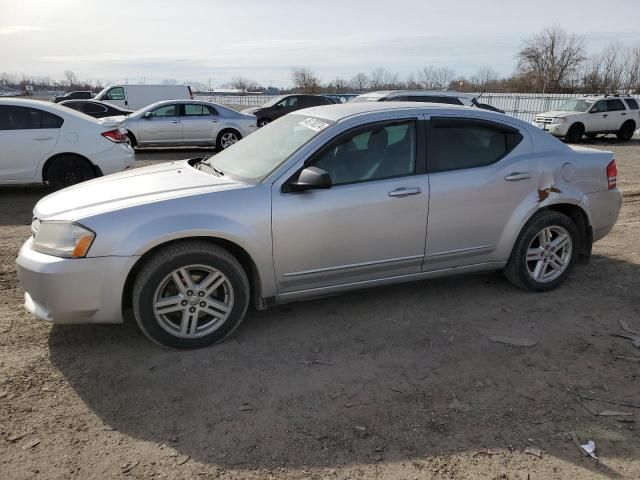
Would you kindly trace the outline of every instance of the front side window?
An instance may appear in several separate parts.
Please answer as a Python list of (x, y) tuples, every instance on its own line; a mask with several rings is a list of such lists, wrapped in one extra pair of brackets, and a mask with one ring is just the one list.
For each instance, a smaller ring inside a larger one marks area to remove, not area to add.
[(124, 88), (122, 87), (114, 87), (109, 90), (106, 94), (104, 98), (104, 100), (125, 100), (125, 95)]
[(432, 119), (427, 142), (430, 147), (428, 162), (428, 171), (433, 172), (438, 172), (481, 167), (492, 164), (500, 160), (516, 147), (522, 139), (522, 135), (516, 130), (488, 122), (469, 119), (448, 118)]
[(177, 110), (176, 105), (166, 105), (157, 108), (151, 111), (152, 117), (173, 117), (177, 115)]
[(291, 96), (293, 97), (288, 97), (279, 102), (276, 106), (284, 108), (294, 108), (298, 106), (298, 97), (296, 96)]
[(400, 123), (380, 124), (363, 128), (358, 128), (354, 133), (343, 136), (324, 150), (311, 163), (329, 173), (334, 185), (362, 182), (415, 174), (416, 154), (416, 127), (414, 121), (405, 121)]
[(590, 111), (590, 113), (598, 113), (607, 112), (607, 103), (604, 101), (597, 101), (593, 106)]
[(198, 104), (184, 104), (184, 116), (195, 116), (193, 117), (202, 116), (208, 116), (213, 115), (218, 113), (216, 112), (212, 112), (213, 109), (206, 105)]
[(626, 109), (623, 103), (620, 99), (611, 99), (607, 100), (607, 111), (615, 111), (626, 110)]
[(61, 127), (64, 121), (61, 117), (42, 110), (27, 107), (11, 106), (0, 106), (0, 130), (17, 130), (40, 129), (56, 129)]

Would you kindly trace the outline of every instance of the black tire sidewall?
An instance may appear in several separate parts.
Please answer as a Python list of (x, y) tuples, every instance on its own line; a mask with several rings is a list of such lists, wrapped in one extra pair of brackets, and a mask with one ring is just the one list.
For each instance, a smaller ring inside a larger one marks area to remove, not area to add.
[(634, 125), (630, 122), (625, 122), (627, 123), (623, 124), (617, 136), (619, 140), (627, 141), (631, 139), (632, 138), (635, 131)]
[[(530, 222), (523, 230), (518, 240), (513, 253), (514, 257), (515, 267), (517, 271), (518, 278), (527, 289), (538, 292), (552, 290), (564, 282), (570, 274), (577, 260), (580, 247), (580, 236), (578, 228), (572, 220), (562, 213), (546, 211), (540, 214)], [(567, 230), (571, 238), (572, 244), (572, 255), (569, 264), (563, 273), (557, 278), (552, 281), (542, 283), (533, 279), (528, 272), (526, 262), (526, 257), (528, 248), (534, 237), (544, 228), (550, 226), (559, 226)]]
[[(200, 251), (180, 254), (146, 272), (143, 271), (134, 284), (134, 311), (136, 319), (144, 333), (154, 342), (164, 346), (183, 349), (205, 347), (222, 340), (232, 333), (242, 320), (246, 312), (249, 301), (249, 292), (247, 280), (238, 266), (224, 257), (207, 252)], [(209, 265), (221, 271), (229, 280), (233, 289), (234, 303), (231, 313), (223, 325), (213, 332), (203, 337), (192, 339), (187, 339), (173, 336), (158, 324), (153, 311), (153, 300), (156, 289), (160, 282), (172, 271), (182, 266), (194, 264)]]
[(565, 137), (567, 141), (571, 143), (575, 143), (579, 142), (584, 134), (584, 128), (579, 124), (573, 124), (569, 128)]
[[(47, 168), (47, 181), (51, 188), (57, 190), (95, 178), (95, 172), (89, 163), (83, 158), (72, 156), (63, 156), (61, 157), (55, 158)], [(67, 184), (60, 177), (65, 170), (70, 168), (75, 170), (81, 180), (78, 182)]]

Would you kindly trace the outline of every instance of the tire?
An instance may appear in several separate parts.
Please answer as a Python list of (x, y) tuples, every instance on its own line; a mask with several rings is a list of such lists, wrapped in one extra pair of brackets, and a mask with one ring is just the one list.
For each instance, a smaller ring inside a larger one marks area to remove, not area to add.
[(96, 173), (89, 161), (79, 156), (69, 155), (65, 155), (53, 159), (46, 168), (46, 181), (53, 190), (58, 190), (96, 177)]
[(137, 275), (133, 285), (132, 300), (134, 315), (141, 330), (152, 341), (163, 346), (184, 349), (200, 348), (223, 340), (236, 329), (244, 318), (249, 304), (250, 288), (246, 274), (236, 258), (221, 247), (201, 241), (190, 241), (165, 247), (152, 255)]
[(636, 127), (634, 121), (627, 121), (622, 125), (620, 129), (616, 134), (618, 140), (625, 141), (630, 141), (633, 136)]
[(572, 125), (568, 130), (566, 136), (565, 134), (565, 139), (570, 143), (577, 143), (581, 141), (584, 134), (584, 127), (581, 123), (577, 123)]
[[(517, 239), (507, 264), (503, 271), (509, 281), (520, 288), (536, 292), (542, 292), (552, 290), (564, 282), (575, 264), (580, 248), (580, 234), (578, 228), (570, 218), (561, 213), (547, 210), (543, 210), (532, 217), (523, 228)], [(567, 236), (563, 246), (554, 250), (552, 246), (545, 248), (542, 240), (550, 237), (544, 237), (542, 232), (549, 232), (551, 240), (550, 245), (559, 241), (561, 235)], [(534, 260), (527, 253), (533, 250), (537, 250), (539, 260)], [(556, 266), (563, 264), (563, 269), (554, 269), (554, 262)], [(538, 273), (538, 278), (533, 277)]]
[(267, 125), (267, 124), (271, 123), (271, 120), (267, 118), (262, 118), (258, 120), (257, 125), (260, 128)]
[(223, 150), (236, 143), (242, 139), (241, 134), (237, 131), (233, 129), (225, 129), (219, 133), (216, 142), (216, 149), (219, 151)]
[(137, 146), (137, 140), (133, 133), (132, 134), (129, 130), (127, 133), (127, 138), (128, 136), (131, 147), (135, 149)]

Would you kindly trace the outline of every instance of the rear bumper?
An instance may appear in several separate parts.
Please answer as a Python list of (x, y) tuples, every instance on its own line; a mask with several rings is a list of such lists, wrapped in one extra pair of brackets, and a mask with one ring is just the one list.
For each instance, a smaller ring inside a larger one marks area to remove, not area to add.
[(119, 144), (114, 144), (112, 148), (94, 155), (90, 159), (95, 166), (99, 168), (103, 175), (106, 175), (123, 171), (133, 167), (135, 162), (135, 153), (133, 148), (127, 143), (117, 143)]
[(138, 257), (105, 257), (74, 259), (65, 259), (43, 254), (35, 251), (31, 247), (32, 239), (28, 239), (22, 247), (16, 260), (18, 276), (25, 291), (25, 309), (38, 318), (55, 323), (122, 323), (122, 294), (126, 276)]
[(611, 230), (615, 224), (618, 218), (622, 203), (622, 195), (618, 189), (609, 190), (596, 192), (585, 194), (583, 201), (589, 213), (589, 218), (593, 231), (593, 241), (595, 242), (605, 237)]

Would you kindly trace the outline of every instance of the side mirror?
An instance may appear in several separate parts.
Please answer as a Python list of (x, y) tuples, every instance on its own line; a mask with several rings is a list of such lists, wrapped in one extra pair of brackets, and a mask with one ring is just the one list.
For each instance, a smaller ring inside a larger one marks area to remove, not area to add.
[(153, 113), (151, 112), (147, 112), (144, 114), (144, 118), (147, 119), (151, 119), (153, 117)]
[(284, 108), (282, 104), (276, 104), (275, 107), (276, 109), (280, 109)]
[(297, 192), (315, 189), (329, 189), (332, 185), (331, 177), (327, 172), (317, 167), (306, 167), (299, 173), (297, 180), (287, 183), (283, 185), (283, 192)]

